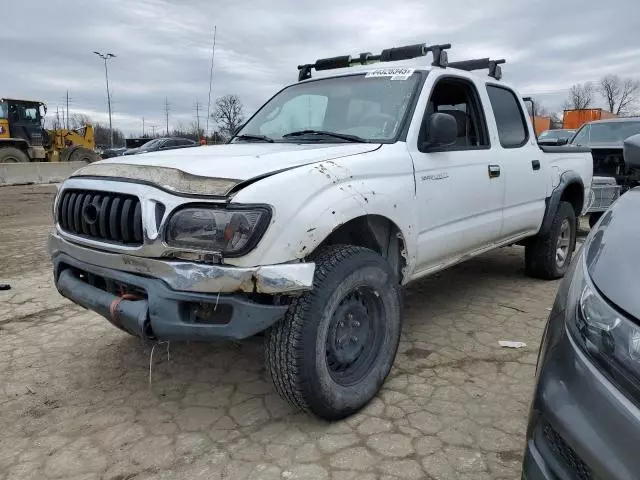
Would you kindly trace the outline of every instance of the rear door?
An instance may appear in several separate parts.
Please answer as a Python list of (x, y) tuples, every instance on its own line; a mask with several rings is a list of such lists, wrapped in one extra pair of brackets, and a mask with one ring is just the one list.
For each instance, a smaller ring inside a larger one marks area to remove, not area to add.
[(487, 92), (497, 129), (498, 143), (494, 148), (505, 184), (503, 219), (502, 229), (500, 235), (501, 241), (534, 234), (539, 230), (544, 215), (548, 173), (543, 153), (536, 143), (535, 137), (527, 122), (522, 102), (513, 90), (502, 85), (487, 84)]

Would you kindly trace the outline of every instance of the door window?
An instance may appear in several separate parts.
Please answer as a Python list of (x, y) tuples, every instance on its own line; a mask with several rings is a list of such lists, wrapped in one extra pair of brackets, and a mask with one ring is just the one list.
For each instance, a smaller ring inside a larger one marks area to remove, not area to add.
[(504, 148), (518, 148), (524, 146), (528, 139), (528, 130), (524, 114), (520, 104), (515, 94), (510, 90), (506, 88), (489, 85), (487, 89), (493, 111), (498, 129), (498, 133), (501, 144)]
[(423, 144), (429, 124), (429, 117), (434, 113), (445, 113), (453, 116), (457, 123), (458, 129), (457, 138), (453, 145), (444, 148), (448, 150), (489, 148), (489, 139), (486, 127), (486, 123), (477, 92), (475, 86), (470, 82), (459, 78), (445, 77), (437, 82), (430, 97), (419, 137), (419, 147)]

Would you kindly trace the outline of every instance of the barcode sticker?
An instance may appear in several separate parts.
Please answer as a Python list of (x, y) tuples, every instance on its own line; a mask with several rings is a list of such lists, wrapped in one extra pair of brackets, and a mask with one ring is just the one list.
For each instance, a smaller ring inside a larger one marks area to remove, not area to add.
[(371, 71), (367, 73), (365, 78), (383, 78), (388, 77), (392, 80), (406, 80), (414, 73), (415, 69), (411, 68), (395, 67), (397, 68), (392, 68), (378, 69)]

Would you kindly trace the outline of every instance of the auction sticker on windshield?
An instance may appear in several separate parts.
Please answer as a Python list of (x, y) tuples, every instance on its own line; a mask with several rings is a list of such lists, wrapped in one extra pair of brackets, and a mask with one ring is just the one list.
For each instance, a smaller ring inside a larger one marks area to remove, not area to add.
[(366, 74), (365, 78), (383, 78), (390, 77), (390, 80), (406, 80), (414, 73), (415, 69), (413, 68), (404, 68), (401, 67), (397, 68), (390, 68), (378, 69), (371, 71)]

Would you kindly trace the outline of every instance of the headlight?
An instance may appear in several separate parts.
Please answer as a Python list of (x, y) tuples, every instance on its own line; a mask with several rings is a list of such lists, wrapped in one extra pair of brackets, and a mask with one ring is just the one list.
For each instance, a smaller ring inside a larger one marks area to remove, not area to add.
[(179, 210), (173, 214), (168, 223), (166, 234), (166, 241), (169, 246), (208, 252), (218, 252), (230, 257), (242, 255), (254, 247), (264, 233), (270, 217), (270, 211), (264, 207), (258, 207), (247, 209), (222, 209), (202, 207), (187, 207)]
[(622, 389), (635, 395), (640, 395), (640, 327), (620, 313), (603, 298), (589, 279), (583, 255), (581, 255), (569, 291), (568, 306), (566, 313), (570, 332), (579, 345)]

